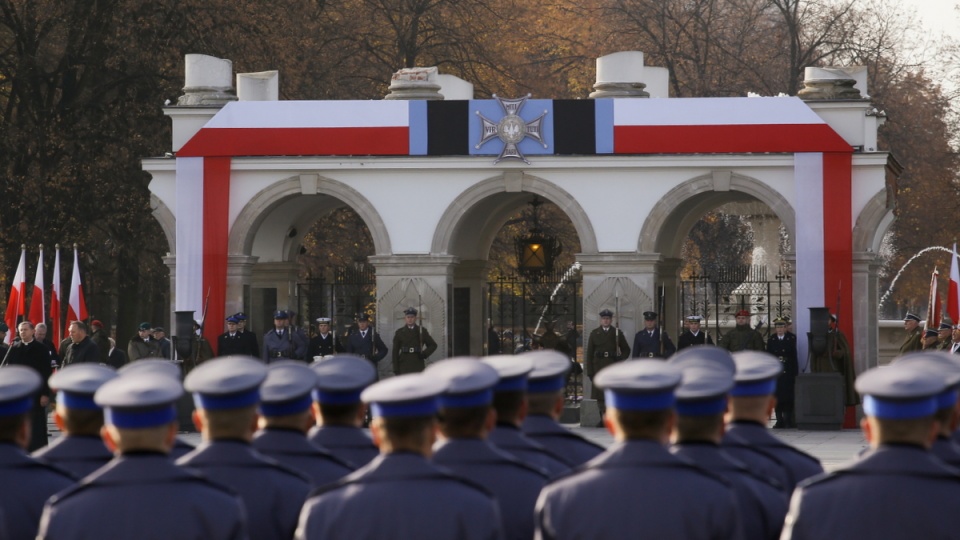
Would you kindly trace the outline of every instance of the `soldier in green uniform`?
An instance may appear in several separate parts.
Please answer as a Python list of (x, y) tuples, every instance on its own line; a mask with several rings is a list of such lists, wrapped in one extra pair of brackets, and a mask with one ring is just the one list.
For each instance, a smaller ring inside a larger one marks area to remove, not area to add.
[[(608, 309), (604, 309), (599, 313), (601, 325), (590, 333), (586, 352), (584, 356), (584, 361), (586, 374), (592, 383), (599, 372), (608, 366), (630, 357), (630, 346), (620, 329), (612, 325), (613, 312)], [(593, 383), (590, 396), (598, 402), (601, 414), (605, 413), (605, 403), (604, 392)]]
[(831, 313), (830, 317), (825, 350), (824, 354), (818, 355), (810, 351), (810, 368), (812, 373), (830, 373), (835, 372), (841, 374), (844, 378), (844, 385), (845, 405), (854, 406), (860, 403), (859, 397), (855, 390), (855, 373), (848, 339), (838, 328), (837, 317)]
[(899, 355), (903, 355), (910, 352), (922, 350), (922, 330), (919, 323), (921, 322), (920, 318), (916, 315), (908, 312), (904, 319), (904, 328), (907, 334), (899, 350)]
[(951, 340), (953, 326), (951, 324), (942, 321), (938, 330), (938, 342), (935, 350), (950, 352), (952, 344), (952, 338)]
[(764, 351), (765, 347), (764, 341), (762, 335), (756, 330), (749, 326), (749, 321), (750, 313), (746, 310), (740, 310), (735, 314), (736, 323), (736, 327), (728, 331), (722, 336), (719, 346), (731, 352), (736, 352), (745, 350)]
[(437, 344), (429, 334), (427, 330), (416, 324), (417, 309), (411, 307), (404, 311), (405, 325), (397, 329), (393, 339), (392, 354), (393, 371), (396, 375), (421, 372), (425, 369), (425, 361), (437, 348)]

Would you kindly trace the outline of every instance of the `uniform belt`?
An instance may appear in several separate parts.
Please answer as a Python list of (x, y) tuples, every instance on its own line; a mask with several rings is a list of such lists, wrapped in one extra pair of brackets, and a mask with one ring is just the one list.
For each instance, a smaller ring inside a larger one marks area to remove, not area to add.
[(277, 358), (281, 358), (285, 356), (285, 352), (281, 351), (276, 351), (273, 353), (273, 357)]
[(783, 356), (779, 356), (778, 359), (782, 362), (784, 361), (784, 357)]
[(655, 356), (655, 354), (651, 352), (646, 355), (650, 358), (654, 358)]
[(608, 352), (604, 352), (601, 357), (604, 358), (608, 358), (610, 357), (610, 353)]
[(411, 347), (407, 348), (404, 348), (403, 351), (407, 353), (415, 353), (417, 348)]

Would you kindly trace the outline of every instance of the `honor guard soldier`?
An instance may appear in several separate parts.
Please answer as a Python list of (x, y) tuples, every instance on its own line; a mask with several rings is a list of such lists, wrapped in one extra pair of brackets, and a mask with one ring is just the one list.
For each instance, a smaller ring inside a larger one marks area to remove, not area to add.
[(676, 417), (674, 411), (674, 389), (681, 381), (679, 369), (659, 361), (641, 360), (613, 365), (597, 375), (597, 384), (606, 391), (608, 408), (604, 419), (616, 442), (607, 451), (585, 465), (547, 485), (541, 493), (536, 509), (537, 538), (545, 540), (587, 538), (605, 539), (646, 537), (650, 538), (729, 539), (743, 538), (737, 502), (729, 485), (717, 476), (671, 454), (666, 447)]
[(387, 355), (387, 348), (379, 335), (370, 325), (370, 316), (366, 313), (362, 313), (358, 318), (358, 329), (349, 335), (347, 339), (346, 352), (367, 359), (377, 368), (380, 361)]
[[(118, 370), (119, 375), (124, 375), (130, 373), (139, 373), (146, 372), (151, 374), (151, 376), (164, 376), (172, 378), (179, 382), (181, 379), (181, 371), (178, 365), (170, 360), (156, 358), (154, 359), (147, 359), (125, 365)], [(175, 461), (195, 449), (193, 445), (185, 441), (181, 438), (177, 437), (172, 448), (169, 453), (170, 460)], [(181, 396), (178, 401), (178, 411), (181, 416), (184, 413), (179, 408), (183, 406), (184, 396)], [(190, 411), (193, 411), (193, 404), (191, 398)]]
[(960, 412), (957, 408), (958, 387), (960, 389), (960, 360), (955, 356), (940, 351), (935, 354), (921, 353), (912, 353), (895, 359), (893, 363), (906, 365), (913, 369), (938, 374), (943, 378), (947, 388), (937, 396), (937, 410), (934, 416), (940, 427), (936, 437), (931, 446), (931, 452), (937, 457), (952, 467), (960, 469), (960, 447), (950, 439), (958, 424)]
[(517, 355), (504, 355), (485, 357), (482, 361), (495, 369), (498, 373), (500, 379), (494, 387), (493, 405), (496, 412), (496, 425), (487, 438), (500, 449), (514, 456), (524, 462), (545, 472), (552, 477), (569, 469), (570, 465), (543, 446), (525, 435), (521, 429), (527, 410), (527, 391), (528, 377), (533, 369), (533, 362), (527, 354)]
[(78, 479), (84, 478), (114, 458), (113, 454), (105, 445), (101, 437), (101, 429), (104, 424), (103, 410), (94, 400), (94, 394), (103, 384), (118, 376), (113, 368), (91, 363), (70, 365), (49, 378), (49, 386), (57, 392), (56, 407), (54, 418), (63, 435), (47, 446), (33, 453), (34, 458), (68, 471)]
[(0, 370), (0, 485), (5, 486), (0, 491), (0, 506), (3, 510), (6, 523), (7, 538), (14, 540), (27, 540), (35, 538), (45, 501), (51, 496), (71, 486), (74, 482), (67, 472), (37, 461), (25, 453), (30, 437), (31, 423), (30, 412), (34, 405), (35, 396), (43, 385), (40, 375), (33, 369), (23, 366), (2, 366)]
[(234, 314), (226, 318), (227, 331), (218, 337), (218, 352), (221, 356), (242, 355), (257, 357), (261, 356), (258, 350), (254, 355), (250, 355), (249, 344), (243, 339), (243, 335), (238, 326), (239, 320)]
[(677, 424), (674, 429), (672, 452), (704, 469), (721, 477), (731, 484), (737, 498), (745, 538), (776, 540), (779, 536), (787, 510), (788, 499), (779, 487), (752, 472), (744, 463), (736, 460), (722, 450), (720, 444), (724, 427), (724, 415), (727, 409), (728, 393), (734, 384), (735, 363), (728, 352), (715, 347), (701, 347), (676, 355), (669, 362), (682, 371), (682, 380), (676, 391)]
[(492, 493), (499, 502), (503, 530), (507, 539), (530, 540), (534, 534), (533, 511), (538, 494), (547, 481), (547, 475), (497, 448), (487, 441), (487, 435), (494, 426), (496, 415), (492, 407), (493, 387), (500, 379), (495, 369), (473, 358), (454, 358), (437, 362), (426, 369), (426, 373), (444, 380), (448, 385), (446, 392), (440, 396), (440, 429), (444, 439), (435, 445), (432, 461), (485, 488)]
[(164, 358), (161, 354), (159, 342), (152, 338), (152, 325), (148, 322), (142, 322), (138, 327), (138, 333), (128, 343), (127, 353), (129, 362), (133, 362), (145, 358)]
[(33, 451), (46, 446), (48, 442), (47, 425), (47, 406), (49, 402), (50, 392), (47, 382), (52, 372), (52, 368), (47, 348), (34, 338), (34, 325), (28, 321), (23, 321), (17, 325), (19, 340), (13, 343), (5, 357), (1, 357), (7, 365), (21, 365), (35, 370), (43, 382), (41, 390), (36, 397), (31, 413), (32, 426), (31, 431), (31, 437), (27, 450)]
[(951, 511), (950, 502), (960, 499), (960, 474), (931, 454), (929, 448), (939, 426), (935, 416), (938, 398), (946, 389), (943, 374), (929, 372), (908, 362), (898, 362), (890, 366), (872, 369), (857, 377), (856, 390), (864, 395), (862, 428), (870, 447), (859, 459), (830, 473), (805, 482), (794, 492), (781, 538), (788, 540), (843, 538), (955, 538), (960, 528), (960, 513)]
[[(746, 351), (732, 355), (736, 364), (735, 385), (731, 393), (729, 419), (722, 443), (730, 453), (756, 470), (781, 482), (787, 495), (792, 492), (797, 483), (809, 477), (822, 473), (823, 469), (816, 458), (783, 442), (768, 431), (766, 425), (776, 401), (774, 396), (777, 382), (782, 370), (780, 362), (774, 357), (764, 352)], [(763, 454), (768, 465), (754, 468), (755, 462), (750, 459), (757, 454)], [(772, 470), (768, 464), (772, 461), (779, 465), (780, 471)]]
[[(600, 326), (590, 333), (586, 352), (584, 356), (585, 372), (592, 383), (599, 372), (603, 369), (630, 356), (630, 348), (625, 338), (619, 328), (612, 325), (613, 312), (607, 308), (599, 312)], [(604, 393), (593, 384), (591, 391), (591, 398), (597, 400), (601, 414), (605, 411)]]
[(199, 472), (213, 481), (236, 490), (245, 504), (250, 538), (265, 539), (290, 539), (295, 531), (298, 510), (307, 496), (310, 486), (308, 478), (261, 455), (250, 444), (256, 425), (257, 407), (260, 401), (259, 387), (268, 374), (266, 366), (254, 359), (242, 356), (216, 358), (195, 369), (185, 380), (185, 388), (194, 394), (197, 408), (193, 416), (204, 442), (192, 452), (177, 460), (177, 465)]
[(632, 358), (656, 358), (665, 359), (670, 357), (677, 350), (668, 335), (658, 325), (658, 316), (657, 312), (647, 311), (643, 313), (644, 321), (644, 329), (637, 332), (633, 343), (632, 354)]
[(44, 510), (38, 539), (162, 538), (244, 539), (248, 537), (242, 503), (233, 492), (174, 465), (167, 457), (177, 433), (177, 413), (175, 403), (183, 392), (179, 380), (146, 372), (127, 372), (103, 384), (94, 395), (95, 402), (105, 410), (104, 439), (116, 449), (116, 458), (71, 488), (52, 497)]
[(437, 349), (437, 344), (423, 326), (417, 324), (416, 319), (418, 313), (417, 309), (410, 307), (404, 311), (405, 324), (395, 332), (392, 350), (393, 370), (395, 374), (415, 373), (423, 371), (426, 359)]
[(278, 310), (273, 315), (275, 327), (264, 335), (263, 353), (262, 357), (265, 363), (281, 360), (306, 360), (307, 344), (299, 333), (288, 327), (288, 313), (283, 310)]
[(682, 333), (678, 339), (677, 348), (678, 351), (690, 346), (705, 345), (714, 345), (712, 338), (708, 333), (701, 331), (702, 317), (697, 315), (686, 316), (687, 329)]
[(312, 395), (318, 375), (309, 367), (299, 362), (277, 362), (269, 365), (267, 377), (260, 389), (261, 395), (259, 429), (255, 434), (252, 443), (254, 448), (261, 453), (308, 476), (315, 487), (331, 483), (352, 472), (354, 468), (325, 450), (309, 442), (306, 433), (314, 423), (311, 407), (313, 403)]
[(185, 376), (197, 366), (213, 358), (214, 354), (210, 342), (202, 335), (202, 325), (198, 320), (193, 320), (193, 334), (190, 338), (191, 346), (191, 353), (189, 358), (181, 359)]
[(750, 319), (750, 312), (746, 310), (739, 310), (735, 315), (736, 325), (734, 329), (729, 330), (725, 333), (720, 341), (719, 346), (731, 352), (735, 352), (747, 350), (760, 351), (765, 351), (765, 346), (762, 335), (756, 330), (750, 327), (749, 323)]
[(904, 319), (904, 328), (906, 332), (905, 338), (899, 349), (899, 355), (903, 355), (910, 352), (922, 350), (923, 346), (922, 339), (923, 330), (920, 326), (921, 318), (913, 313), (908, 312)]
[(321, 317), (315, 320), (318, 324), (318, 334), (310, 340), (308, 348), (307, 357), (309, 361), (317, 360), (321, 357), (331, 356), (345, 351), (344, 347), (340, 344), (335, 333), (331, 332), (331, 319), (327, 317)]
[(795, 335), (786, 332), (786, 320), (777, 317), (774, 321), (775, 334), (768, 338), (766, 351), (778, 359), (781, 365), (781, 371), (776, 384), (776, 404), (775, 408), (776, 424), (772, 427), (776, 429), (785, 428), (795, 428), (794, 408), (795, 398), (794, 393), (795, 381), (799, 371), (797, 344)]
[[(238, 331), (241, 337), (241, 341), (245, 344), (245, 352), (240, 353), (254, 357), (258, 357), (261, 353), (258, 340), (255, 333), (246, 328), (248, 318), (246, 314), (242, 312), (239, 312), (233, 315), (238, 321)], [(220, 352), (219, 356), (227, 356)]]
[(395, 538), (426, 538), (440, 540), (485, 540), (502, 538), (498, 505), (491, 495), (480, 487), (433, 465), (428, 461), (435, 438), (439, 395), (447, 389), (442, 379), (422, 373), (394, 377), (375, 384), (363, 392), (362, 399), (371, 405), (374, 418), (370, 428), (382, 454), (367, 466), (334, 484), (315, 490), (302, 509), (296, 537), (301, 540), (334, 538), (379, 539), (386, 535)]
[(348, 355), (339, 355), (310, 365), (317, 375), (316, 389), (313, 395), (317, 426), (308, 433), (311, 442), (327, 450), (343, 461), (359, 468), (367, 464), (379, 455), (379, 451), (362, 427), (367, 408), (360, 399), (361, 392), (377, 379), (377, 374), (371, 363), (359, 357)]
[(549, 450), (571, 467), (579, 466), (603, 452), (605, 448), (584, 438), (558, 423), (565, 404), (565, 391), (567, 375), (571, 365), (569, 358), (560, 351), (535, 351), (522, 355), (532, 361), (533, 368), (528, 377), (527, 393), (528, 397), (528, 413), (522, 424), (522, 430), (525, 435)]

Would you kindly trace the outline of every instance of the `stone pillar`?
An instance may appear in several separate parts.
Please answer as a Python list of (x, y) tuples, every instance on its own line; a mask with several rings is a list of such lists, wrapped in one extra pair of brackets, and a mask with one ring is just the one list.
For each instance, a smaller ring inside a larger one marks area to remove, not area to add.
[[(438, 344), (438, 350), (427, 360), (427, 364), (448, 357), (449, 318), (448, 309), (449, 296), (454, 280), (454, 268), (460, 259), (451, 255), (380, 255), (368, 257), (369, 262), (376, 268), (378, 316), (376, 321), (377, 328), (388, 347), (392, 347), (392, 341), (395, 330), (405, 323), (403, 312), (408, 307), (419, 308), (418, 319)], [(386, 359), (381, 363), (381, 375), (392, 371), (391, 362)]]
[(858, 374), (879, 364), (879, 338), (878, 273), (881, 265), (875, 253), (865, 252), (854, 252), (853, 257), (853, 314), (853, 336), (850, 336), (854, 350), (854, 365)]
[[(628, 343), (632, 345), (633, 338), (638, 328), (642, 327), (642, 313), (655, 305), (654, 294), (657, 282), (656, 269), (661, 260), (659, 253), (632, 253), (619, 253), (578, 254), (577, 259), (581, 264), (583, 299), (583, 347), (586, 354), (590, 332), (599, 326), (599, 312), (604, 308), (617, 311), (613, 320), (624, 334)], [(584, 405), (581, 411), (581, 425), (594, 427), (599, 419), (594, 400), (584, 399)], [(584, 375), (583, 382), (585, 398), (590, 396), (592, 382)]]
[(470, 342), (469, 355), (474, 356), (482, 356), (485, 352), (485, 346), (487, 322), (484, 317), (485, 309), (485, 301), (487, 293), (487, 279), (489, 271), (488, 260), (465, 260), (454, 267), (454, 280), (453, 284), (455, 288), (470, 287), (470, 307), (469, 311), (470, 323)]
[[(259, 257), (244, 255), (232, 255), (228, 257), (227, 270), (227, 279), (224, 315), (228, 316), (238, 312), (250, 309), (246, 304), (247, 299), (245, 295), (245, 287), (252, 285), (254, 267)], [(211, 323), (220, 326), (225, 325), (224, 321), (212, 321)]]
[(164, 257), (162, 259), (163, 263), (168, 267), (170, 279), (170, 299), (169, 308), (166, 326), (169, 328), (176, 328), (175, 323), (175, 317), (174, 313), (176, 304), (176, 256), (169, 253)]
[[(654, 285), (664, 285), (664, 312), (659, 314), (668, 334), (676, 346), (680, 330), (682, 329), (681, 320), (686, 314), (680, 312), (680, 271), (684, 261), (679, 258), (666, 258), (657, 267), (657, 276), (658, 282)], [(659, 298), (655, 298), (654, 306), (659, 306)], [(652, 311), (661, 311), (658, 307)], [(653, 293), (656, 294), (656, 288)]]

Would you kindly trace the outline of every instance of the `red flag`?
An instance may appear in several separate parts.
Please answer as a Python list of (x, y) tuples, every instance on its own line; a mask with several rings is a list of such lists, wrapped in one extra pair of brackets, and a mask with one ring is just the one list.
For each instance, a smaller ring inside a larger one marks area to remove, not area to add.
[(9, 329), (3, 342), (8, 344), (12, 343), (13, 337), (16, 332), (17, 325), (20, 317), (25, 315), (25, 296), (26, 290), (25, 275), (26, 271), (25, 266), (25, 247), (22, 251), (21, 256), (15, 276), (11, 286), (11, 290), (4, 319)]
[(958, 256), (956, 248), (956, 242), (953, 246), (949, 288), (948, 292), (947, 311), (953, 325), (960, 325), (960, 264), (958, 264)]
[(45, 322), (44, 280), (43, 279), (43, 247), (41, 245), (34, 285), (31, 297), (31, 302), (29, 315), (29, 319), (34, 325)]
[(59, 344), (65, 337), (61, 332), (61, 312), (60, 301), (61, 297), (60, 274), (60, 267), (59, 244), (56, 248), (55, 262), (53, 271), (50, 310), (49, 314), (50, 322), (48, 336), (54, 344)]
[(938, 280), (939, 272), (935, 267), (931, 278), (930, 289), (928, 300), (928, 309), (925, 324), (925, 330), (938, 330), (939, 322), (941, 315), (941, 300), (938, 291)]
[(78, 253), (75, 245), (74, 250), (74, 262), (70, 293), (69, 303), (67, 309), (67, 321), (70, 322), (78, 320), (83, 321), (87, 319), (88, 315), (84, 299), (79, 267)]

